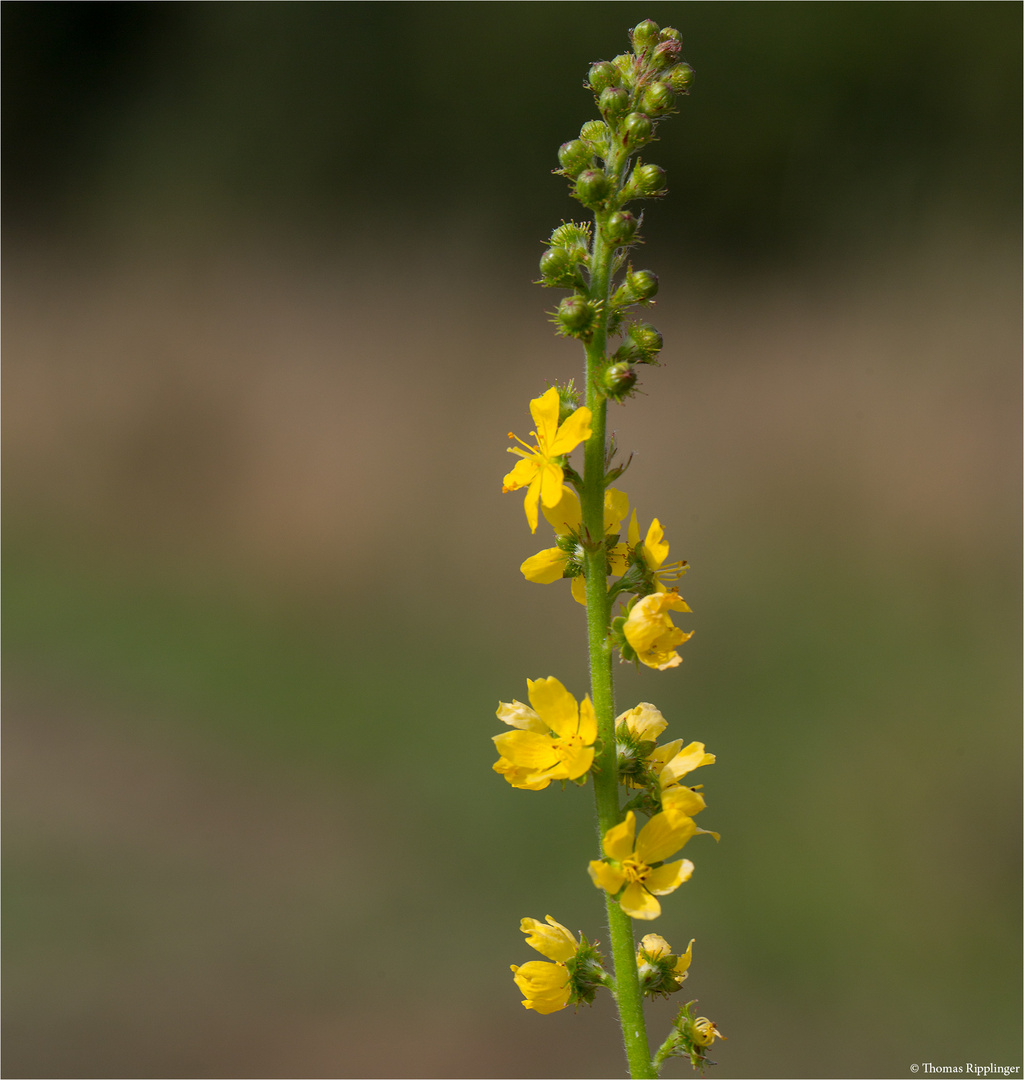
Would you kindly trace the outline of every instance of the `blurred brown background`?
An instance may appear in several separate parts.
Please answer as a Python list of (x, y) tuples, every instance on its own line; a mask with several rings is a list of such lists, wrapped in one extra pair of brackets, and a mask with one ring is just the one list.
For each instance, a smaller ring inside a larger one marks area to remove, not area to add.
[[(621, 671), (619, 703), (655, 700), (678, 733), (715, 751), (706, 823), (724, 837), (696, 853), (697, 873), (653, 928), (677, 944), (698, 938), (688, 992), (731, 1038), (715, 1047), (716, 1077), (903, 1077), (913, 1062), (1020, 1064), (1019, 403), (1020, 6), (1011, 3), (613, 3), (5, 4), (6, 897), (5, 1076), (30, 1077), (605, 1077), (625, 1072), (609, 1005), (542, 1018), (522, 1010), (507, 965), (529, 959), (517, 920), (545, 914), (600, 938), (602, 902), (583, 870), (593, 843), (588, 792), (514, 792), (490, 771), (497, 699), (523, 698), (526, 678), (556, 673), (579, 696), (585, 685), (583, 622), (566, 589), (525, 584), (517, 566), (547, 541), (529, 536), (518, 497), (500, 496), (508, 429), (526, 434), (528, 398), (580, 369), (579, 349), (553, 337), (544, 315), (557, 299), (532, 285), (543, 236), (577, 211), (553, 169), (556, 149), (594, 110), (580, 83), (590, 62), (624, 50), (626, 28), (645, 17), (680, 27), (697, 82), (649, 156), (669, 170), (670, 198), (648, 207), (642, 262), (657, 271), (664, 364), (612, 421), (634, 462), (623, 484), (644, 521), (657, 514), (691, 571), (682, 584), (697, 632), (676, 672)], [(650, 1008), (652, 1037), (660, 1039), (676, 1005)]]

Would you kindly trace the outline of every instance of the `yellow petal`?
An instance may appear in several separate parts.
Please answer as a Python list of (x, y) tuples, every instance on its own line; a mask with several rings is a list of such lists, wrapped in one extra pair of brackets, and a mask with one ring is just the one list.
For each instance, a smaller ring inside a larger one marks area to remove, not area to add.
[(512, 470), (503, 477), (503, 490), (512, 491), (529, 485), (537, 473), (540, 461), (534, 454), (529, 457), (520, 458)]
[(566, 779), (574, 780), (586, 774), (590, 770), (595, 752), (592, 746), (582, 746), (574, 740), (571, 752), (561, 752), (561, 763), (564, 769)]
[(676, 786), (662, 792), (662, 811), (670, 815), (690, 817), (698, 813), (706, 807), (705, 801), (700, 793), (684, 786)]
[(575, 492), (569, 487), (563, 486), (561, 498), (555, 506), (550, 508), (542, 505), (542, 511), (545, 517), (558, 535), (567, 535), (573, 532), (579, 533), (582, 523), (582, 518), (580, 502)]
[(628, 512), (629, 504), (628, 495), (617, 489), (609, 488), (605, 490), (604, 501), (604, 528), (606, 534), (613, 534), (618, 532), (622, 521)]
[(579, 707), (579, 723), (578, 734), (583, 743), (587, 745), (593, 744), (597, 737), (597, 723), (595, 711), (589, 697), (585, 696)]
[(575, 955), (578, 943), (570, 931), (551, 917), (546, 916), (547, 925), (531, 918), (521, 919), (520, 929), (526, 936), (526, 943), (552, 961), (565, 961)]
[(630, 547), (635, 548), (640, 542), (639, 528), (637, 518), (636, 510), (634, 509), (632, 513), (628, 531), (628, 543)]
[(648, 530), (644, 543), (644, 551), (649, 567), (653, 570), (660, 568), (669, 554), (669, 544), (663, 540), (664, 534), (659, 521), (655, 518)]
[(568, 738), (577, 733), (579, 718), (576, 700), (564, 687), (557, 678), (549, 677), (544, 679), (528, 680), (528, 694), (531, 705), (548, 727), (562, 738)]
[(548, 730), (534, 710), (515, 699), (510, 703), (500, 702), (496, 714), (498, 718), (508, 725), (519, 729), (535, 731), (543, 734)]
[(692, 950), (695, 939), (691, 939), (687, 949), (684, 953), (678, 956), (674, 971), (677, 976), (681, 975), (687, 972), (692, 962)]
[(554, 456), (568, 454), (591, 435), (591, 409), (584, 407), (580, 407), (569, 417), (565, 421), (558, 430), (556, 437), (549, 446), (548, 456)]
[(537, 771), (512, 764), (508, 759), (502, 757), (492, 766), (493, 770), (503, 776), (509, 784), (515, 788), (527, 790), (542, 790), (549, 785), (550, 779)]
[(666, 764), (662, 772), (662, 784), (667, 787), (695, 769), (715, 762), (715, 756), (705, 752), (704, 743), (691, 742)]
[(658, 747), (653, 751), (648, 759), (648, 763), (653, 772), (660, 777), (667, 763), (677, 755), (682, 746), (682, 740), (678, 739)]
[(548, 736), (533, 731), (515, 730), (494, 736), (493, 740), (499, 753), (514, 765), (538, 771), (549, 769), (558, 762), (553, 740)]
[(635, 815), (633, 811), (629, 811), (623, 821), (609, 829), (605, 834), (603, 840), (603, 850), (608, 857), (620, 862), (628, 858), (633, 854), (635, 826)]
[(589, 862), (588, 871), (595, 885), (613, 895), (621, 889), (627, 877), (621, 870), (602, 860), (593, 860)]
[[(672, 949), (668, 942), (661, 935), (655, 934), (647, 934), (641, 940), (639, 949), (646, 953), (653, 959), (672, 954)], [(637, 961), (641, 963), (642, 959), (638, 950)]]
[(611, 574), (620, 576), (626, 573), (628, 566), (628, 548), (626, 544), (620, 543), (612, 547), (608, 552), (608, 560), (611, 570)]
[(527, 520), (532, 532), (536, 531), (538, 520), (538, 505), (540, 498), (543, 471), (538, 470), (528, 488), (524, 502), (524, 508)]
[(561, 579), (568, 557), (566, 553), (556, 547), (541, 551), (527, 559), (520, 567), (522, 573), (527, 580), (536, 583), (548, 584)]
[(642, 702), (633, 708), (624, 712), (617, 717), (615, 722), (616, 728), (623, 726), (633, 734), (638, 740), (655, 741), (667, 726), (667, 722), (657, 708), (650, 703)]
[(537, 398), (531, 400), (529, 408), (535, 424), (538, 443), (542, 454), (547, 457), (552, 456), (552, 452), (549, 448), (556, 438), (560, 405), (558, 392), (555, 387), (550, 387), (546, 392)]
[(651, 920), (658, 917), (661, 912), (660, 903), (641, 886), (636, 883), (630, 883), (619, 898), (619, 905), (631, 918), (643, 920)]
[(651, 871), (645, 880), (644, 884), (649, 891), (656, 895), (666, 895), (672, 892), (691, 876), (693, 871), (693, 864), (685, 859), (665, 864)]
[(553, 507), (557, 505), (562, 498), (564, 474), (561, 467), (549, 462), (545, 462), (540, 469), (540, 499), (544, 506)]
[(586, 580), (583, 574), (575, 576), (571, 580), (571, 595), (575, 601), (585, 606), (587, 602), (586, 595)]
[(662, 861), (680, 849), (696, 833), (696, 826), (691, 819), (670, 815), (663, 812), (653, 816), (641, 831), (636, 840), (636, 855), (638, 859), (649, 864)]

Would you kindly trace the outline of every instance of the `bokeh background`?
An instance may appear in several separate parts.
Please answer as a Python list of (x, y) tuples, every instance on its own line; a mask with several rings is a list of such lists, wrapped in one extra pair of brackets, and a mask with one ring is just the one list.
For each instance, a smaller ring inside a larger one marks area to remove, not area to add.
[[(607, 1077), (625, 1072), (609, 1004), (542, 1018), (522, 1010), (507, 965), (528, 960), (517, 920), (547, 914), (600, 939), (602, 902), (583, 869), (594, 842), (587, 791), (514, 792), (490, 771), (497, 700), (525, 696), (525, 679), (555, 673), (580, 696), (585, 688), (582, 617), (565, 588), (524, 583), (517, 565), (547, 541), (529, 536), (518, 497), (500, 495), (508, 429), (526, 433), (528, 398), (580, 371), (579, 347), (554, 337), (544, 315), (557, 298), (530, 284), (549, 228), (576, 214), (553, 154), (594, 111), (581, 82), (589, 63), (624, 50), (626, 28), (645, 17), (680, 27), (697, 82), (649, 156), (669, 170), (670, 198), (648, 206), (642, 262), (658, 272), (665, 363), (611, 422), (634, 461), (624, 483), (643, 519), (658, 515), (691, 571), (683, 583), (696, 632), (675, 672), (620, 670), (620, 705), (655, 700), (678, 733), (715, 751), (705, 823), (724, 835), (695, 853), (697, 872), (654, 927), (676, 944), (698, 938), (688, 992), (731, 1038), (715, 1047), (718, 1077), (904, 1077), (913, 1062), (1020, 1064), (1019, 401), (1020, 6), (1014, 3), (652, 3), (4, 3), (5, 179), (6, 1076), (33, 1077)], [(658, 1002), (649, 1012), (659, 1040), (676, 1006)]]

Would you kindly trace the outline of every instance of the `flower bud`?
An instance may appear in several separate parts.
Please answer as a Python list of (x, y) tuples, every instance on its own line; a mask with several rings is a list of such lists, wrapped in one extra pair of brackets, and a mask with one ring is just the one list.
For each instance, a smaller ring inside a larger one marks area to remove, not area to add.
[(613, 59), (612, 63), (619, 72), (624, 85), (631, 88), (635, 86), (637, 75), (635, 58), (630, 54), (620, 54)]
[(594, 92), (599, 94), (607, 88), (618, 86), (621, 81), (621, 74), (614, 64), (606, 61), (601, 61), (591, 66), (588, 77), (589, 85)]
[(660, 43), (655, 48), (651, 60), (652, 66), (657, 70), (663, 70), (672, 66), (678, 62), (681, 49), (680, 41), (669, 39)]
[(650, 139), (653, 133), (653, 126), (649, 118), (642, 113), (634, 112), (626, 116), (622, 123), (622, 129), (627, 145), (634, 147), (641, 145)]
[(641, 100), (642, 107), (647, 114), (657, 116), (667, 112), (674, 106), (674, 95), (669, 87), (663, 82), (653, 82), (644, 89)]
[(630, 34), (634, 52), (638, 55), (656, 46), (659, 40), (660, 29), (656, 23), (650, 20), (645, 20), (633, 28)]
[(541, 257), (539, 265), (541, 274), (545, 285), (569, 287), (575, 283), (575, 261), (568, 250), (558, 247), (546, 249)]
[(636, 234), (638, 223), (634, 215), (627, 211), (619, 211), (610, 215), (605, 223), (605, 232), (609, 240), (617, 246), (622, 246), (631, 242)]
[(596, 170), (585, 170), (577, 179), (575, 187), (575, 195), (583, 204), (591, 208), (597, 208), (602, 204), (611, 192), (611, 183), (606, 175), (602, 171)]
[(617, 87), (609, 87), (601, 92), (598, 103), (601, 113), (607, 117), (617, 117), (622, 115), (628, 110), (630, 103), (630, 96), (627, 91)]
[(561, 145), (558, 152), (558, 158), (563, 170), (571, 177), (575, 177), (591, 165), (593, 154), (593, 149), (588, 143), (582, 140), (572, 140)]
[(610, 132), (608, 127), (603, 121), (593, 120), (585, 123), (582, 127), (580, 133), (580, 139), (593, 143), (599, 153), (607, 148), (610, 141)]
[(661, 41), (673, 40), (682, 44), (682, 35), (678, 30), (672, 27), (666, 27), (660, 30), (659, 39)]
[(657, 276), (649, 270), (642, 270), (634, 272), (627, 273), (626, 282), (631, 291), (636, 295), (639, 300), (646, 300), (651, 298), (657, 293), (659, 284)]
[(604, 369), (600, 377), (600, 386), (603, 393), (608, 397), (614, 400), (619, 401), (630, 393), (637, 380), (637, 375), (635, 370), (629, 363), (617, 362)]
[(660, 332), (649, 324), (637, 324), (630, 328), (629, 337), (635, 344), (639, 352), (647, 359), (653, 358), (663, 348), (663, 338)]
[(690, 65), (684, 62), (678, 64), (665, 74), (664, 80), (673, 91), (680, 94), (688, 93), (689, 88), (693, 80), (694, 72)]
[(557, 312), (557, 320), (567, 334), (574, 336), (587, 329), (593, 320), (594, 312), (592, 305), (583, 297), (578, 295), (574, 295), (562, 299)]
[(624, 195), (626, 199), (648, 197), (663, 194), (666, 189), (666, 173), (660, 166), (653, 164), (642, 164), (635, 167), (624, 189)]

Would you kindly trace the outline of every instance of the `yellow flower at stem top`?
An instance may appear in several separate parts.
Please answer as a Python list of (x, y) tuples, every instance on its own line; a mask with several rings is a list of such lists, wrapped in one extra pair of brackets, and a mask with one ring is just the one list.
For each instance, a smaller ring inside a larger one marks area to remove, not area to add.
[(669, 612), (673, 610), (688, 612), (692, 611), (675, 589), (668, 592), (657, 592), (641, 598), (633, 606), (623, 626), (623, 631), (627, 641), (643, 664), (658, 670), (665, 670), (681, 664), (681, 657), (674, 650), (692, 636), (693, 632), (684, 632), (673, 624)]
[(521, 459), (503, 479), (503, 492), (528, 487), (524, 505), (526, 516), (532, 532), (536, 531), (540, 503), (552, 509), (559, 503), (563, 490), (564, 472), (562, 466), (552, 459), (568, 454), (591, 435), (591, 410), (585, 407), (578, 408), (559, 426), (558, 421), (560, 405), (558, 390), (552, 387), (541, 396), (530, 401), (530, 410), (537, 429), (531, 433), (537, 439), (536, 445), (532, 446), (510, 433), (521, 446), (508, 448), (508, 452), (519, 455)]
[(517, 701), (499, 704), (496, 716), (517, 730), (494, 736), (493, 740), (501, 756), (493, 767), (514, 787), (535, 791), (546, 788), (552, 780), (574, 780), (587, 774), (593, 761), (597, 727), (596, 715), (588, 696), (578, 704), (556, 677), (527, 681), (531, 708)]
[(606, 831), (602, 844), (606, 859), (590, 861), (589, 872), (595, 885), (612, 895), (619, 894), (618, 901), (622, 909), (634, 919), (650, 920), (660, 916), (661, 906), (656, 897), (669, 894), (690, 878), (694, 869), (693, 863), (685, 859), (656, 866), (684, 846), (698, 830), (691, 819), (664, 813), (655, 814), (634, 839), (636, 821), (634, 812), (629, 810), (624, 821)]
[(549, 926), (531, 918), (522, 918), (520, 927), (529, 945), (554, 962), (532, 961), (520, 966), (511, 965), (514, 981), (524, 996), (523, 1007), (548, 1015), (567, 1006), (571, 994), (571, 975), (564, 963), (576, 955), (579, 944), (568, 929), (548, 915), (545, 919)]
[[(570, 562), (582, 563), (584, 552), (574, 552), (570, 544), (546, 549), (530, 557), (519, 567), (525, 578), (531, 582), (547, 584), (561, 579)], [(569, 487), (563, 487), (561, 498), (554, 508), (542, 507), (542, 512), (559, 538), (579, 537), (582, 532), (582, 513), (579, 498)], [(616, 489), (607, 488), (604, 497), (604, 531), (606, 537), (616, 534), (628, 511), (628, 495)], [(613, 573), (620, 574), (626, 570), (625, 545), (616, 545), (608, 555)], [(578, 603), (586, 604), (585, 577), (581, 573), (571, 578), (571, 592)]]
[(667, 582), (675, 582), (687, 572), (688, 563), (684, 560), (665, 565), (669, 552), (669, 544), (664, 538), (664, 531), (657, 518), (653, 520), (642, 543), (635, 509), (633, 510), (628, 532), (628, 546), (639, 553), (653, 578), (655, 588), (659, 593), (668, 591)]

